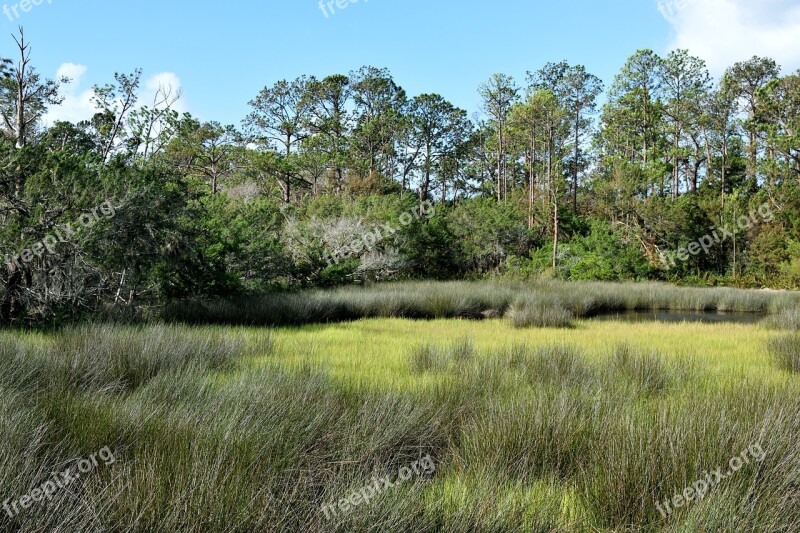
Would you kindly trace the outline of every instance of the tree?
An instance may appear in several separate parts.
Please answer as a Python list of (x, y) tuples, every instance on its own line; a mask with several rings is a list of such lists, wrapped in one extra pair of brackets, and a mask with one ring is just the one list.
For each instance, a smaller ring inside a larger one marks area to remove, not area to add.
[(641, 152), (641, 167), (646, 170), (649, 160), (649, 153), (656, 144), (656, 137), (659, 118), (657, 101), (661, 87), (659, 72), (661, 64), (661, 58), (651, 50), (640, 50), (627, 60), (620, 73), (616, 77), (609, 94), (610, 106), (621, 108), (630, 115), (634, 122)]
[(193, 119), (189, 119), (181, 129), (181, 134), (174, 145), (173, 150), (183, 157), (185, 171), (197, 175), (210, 182), (212, 197), (218, 193), (220, 182), (235, 171), (237, 164), (237, 155), (241, 152), (240, 143), (240, 136), (232, 125), (224, 126), (216, 122), (201, 123)]
[(743, 104), (743, 110), (747, 113), (748, 119), (744, 125), (749, 137), (748, 152), (749, 156), (748, 175), (754, 182), (757, 176), (758, 158), (757, 127), (755, 119), (758, 108), (758, 100), (759, 92), (772, 80), (778, 77), (780, 73), (780, 68), (775, 61), (769, 58), (754, 57), (749, 60), (737, 63), (726, 71), (726, 76)]
[(610, 183), (618, 184), (616, 194), (627, 193), (645, 199), (651, 195), (651, 191), (658, 195), (664, 195), (667, 189), (665, 181), (668, 159), (664, 134), (663, 107), (660, 97), (661, 79), (659, 72), (662, 59), (650, 50), (640, 50), (629, 59), (617, 75), (609, 93), (609, 100), (603, 109), (599, 134), (596, 140), (598, 150), (601, 156), (597, 173)]
[[(516, 109), (513, 114), (515, 123), (521, 126), (530, 144), (529, 161), (530, 168), (529, 187), (529, 228), (532, 228), (532, 216), (534, 195), (533, 188), (537, 163), (537, 154), (541, 153), (544, 172), (543, 190), (547, 193), (543, 196), (549, 203), (549, 210), (552, 217), (553, 252), (552, 261), (554, 270), (557, 265), (560, 223), (560, 200), (561, 192), (560, 183), (563, 179), (562, 169), (563, 149), (564, 142), (569, 133), (570, 125), (567, 113), (552, 90), (546, 89), (534, 89), (526, 103)], [(542, 148), (537, 150), (537, 144)]]
[(311, 187), (311, 194), (313, 198), (319, 197), (321, 190), (321, 184), (328, 170), (328, 160), (324, 153), (320, 150), (316, 149), (312, 138), (303, 143), (299, 154), (297, 160), (298, 169), (303, 180), (309, 183)]
[(342, 75), (331, 75), (320, 81), (312, 79), (305, 94), (307, 114), (307, 127), (310, 134), (315, 140), (314, 146), (326, 156), (329, 166), (332, 170), (336, 185), (335, 190), (340, 193), (344, 188), (347, 168), (349, 168), (349, 145), (352, 126), (348, 107), (351, 102), (352, 93), (349, 77)]
[(469, 133), (471, 126), (465, 111), (457, 108), (438, 94), (423, 94), (413, 99), (410, 108), (410, 125), (409, 148), (420, 160), (419, 166), (420, 172), (419, 199), (421, 204), (428, 200), (433, 176), (443, 159), (450, 154), (454, 153)]
[[(0, 60), (0, 112), (5, 127), (20, 155), (11, 155), (2, 142), (2, 152), (4, 163), (0, 172), (0, 217), (7, 229), (20, 230), (18, 238), (11, 240), (12, 244), (18, 244), (31, 235), (42, 231), (42, 219), (47, 220), (55, 214), (45, 210), (45, 217), (37, 217), (37, 213), (43, 210), (42, 202), (38, 202), (27, 195), (26, 190), (40, 164), (35, 155), (23, 150), (28, 144), (29, 131), (46, 111), (47, 105), (56, 105), (62, 101), (59, 95), (59, 84), (51, 80), (43, 80), (30, 63), (30, 44), (25, 41), (24, 30), (19, 27), (20, 38), (14, 38), (20, 54), (18, 63), (14, 66), (7, 60)], [(7, 322), (15, 319), (24, 313), (26, 307), (23, 296), (26, 286), (29, 290), (33, 282), (33, 276), (29, 263), (13, 261), (7, 264), (3, 295), (0, 299), (0, 321)], [(63, 212), (63, 208), (55, 207), (54, 213)], [(62, 77), (61, 82), (69, 81)]]
[(544, 147), (545, 142), (542, 138), (543, 121), (542, 108), (531, 94), (526, 102), (515, 105), (510, 114), (509, 120), (511, 136), (515, 145), (521, 149), (527, 168), (526, 180), (528, 189), (527, 194), (528, 204), (527, 209), (528, 229), (533, 229), (535, 224), (534, 215), (538, 177), (538, 156), (546, 151)]
[(552, 92), (546, 91), (535, 94), (533, 98), (534, 105), (538, 107), (542, 122), (543, 129), (546, 137), (547, 163), (546, 167), (548, 188), (549, 188), (553, 212), (553, 270), (557, 268), (560, 220), (559, 215), (559, 202), (560, 198), (559, 185), (560, 178), (559, 173), (561, 166), (560, 156), (561, 151), (557, 146), (557, 140), (563, 137), (564, 120), (566, 113), (564, 109), (560, 107), (557, 99)]
[(560, 63), (549, 63), (535, 74), (528, 74), (532, 84), (530, 91), (543, 89), (552, 91), (559, 101), (563, 109), (567, 110), (570, 115), (571, 136), (574, 142), (573, 146), (572, 175), (572, 204), (573, 212), (577, 212), (577, 194), (581, 169), (586, 166), (581, 164), (582, 140), (591, 126), (590, 115), (597, 111), (597, 100), (603, 89), (603, 83), (598, 77), (588, 73), (583, 65), (571, 66), (564, 60)]
[(173, 92), (173, 87), (160, 85), (155, 93), (151, 107), (145, 106), (130, 112), (128, 123), (130, 134), (129, 146), (132, 152), (140, 154), (143, 160), (147, 160), (148, 157), (159, 153), (169, 142), (176, 131), (179, 120), (179, 113), (172, 108), (182, 97), (183, 93), (181, 89)]
[(407, 99), (405, 91), (395, 83), (387, 70), (373, 67), (364, 67), (358, 71), (350, 73), (350, 79), (355, 107), (354, 114), (354, 124), (350, 144), (353, 155), (352, 159), (360, 172), (367, 173), (372, 181), (376, 172), (391, 178), (394, 168), (394, 160), (397, 154), (399, 140), (406, 125), (402, 113)]
[(719, 174), (721, 206), (721, 212), (725, 207), (726, 189), (729, 163), (730, 141), (734, 134), (734, 119), (738, 108), (734, 91), (730, 78), (726, 74), (717, 88), (708, 94), (705, 101), (705, 112), (701, 119), (705, 130), (706, 144), (709, 154), (709, 169), (711, 169), (712, 147), (719, 160)]
[(479, 91), (483, 99), (484, 110), (493, 120), (497, 129), (497, 201), (507, 200), (508, 192), (508, 184), (506, 150), (506, 127), (509, 113), (513, 104), (517, 100), (518, 89), (515, 85), (512, 77), (503, 74), (495, 73), (490, 80), (481, 85)]
[(773, 80), (758, 94), (758, 103), (757, 118), (761, 130), (765, 132), (769, 145), (785, 159), (786, 170), (800, 183), (800, 70), (796, 74)]
[(0, 108), (5, 128), (14, 137), (16, 148), (23, 148), (27, 143), (29, 130), (44, 114), (48, 105), (59, 105), (63, 100), (59, 95), (59, 83), (68, 83), (67, 77), (56, 81), (42, 78), (30, 64), (30, 44), (25, 41), (24, 30), (20, 26), (19, 31), (19, 38), (14, 37), (19, 53), (19, 59), (16, 65), (12, 66), (9, 72), (9, 60), (1, 60), (0, 65)]
[(98, 110), (98, 112), (93, 119), (102, 148), (101, 155), (105, 161), (118, 145), (118, 139), (124, 140), (124, 125), (127, 116), (134, 108), (138, 100), (138, 92), (141, 80), (142, 70), (137, 68), (130, 74), (114, 73), (116, 84), (107, 84), (103, 86), (95, 86), (92, 100)]
[(301, 77), (291, 82), (283, 80), (268, 88), (264, 88), (255, 99), (250, 102), (252, 110), (244, 122), (250, 141), (255, 144), (262, 150), (276, 150), (280, 159), (279, 172), (282, 181), (283, 201), (287, 204), (291, 203), (291, 184), (296, 174), (293, 164), (294, 157), (301, 141), (308, 136), (307, 126), (309, 118), (308, 93), (312, 80), (306, 77)]
[(711, 86), (710, 77), (703, 60), (689, 55), (687, 50), (674, 50), (660, 64), (660, 83), (664, 104), (664, 113), (672, 138), (672, 185), (671, 190), (672, 198), (677, 198), (679, 191), (681, 161), (689, 161), (688, 149), (683, 146), (684, 136), (688, 133), (689, 138), (694, 142), (695, 165), (688, 180), (691, 191), (697, 191), (699, 166), (705, 159), (700, 158), (699, 133), (699, 120), (702, 114), (702, 104)]

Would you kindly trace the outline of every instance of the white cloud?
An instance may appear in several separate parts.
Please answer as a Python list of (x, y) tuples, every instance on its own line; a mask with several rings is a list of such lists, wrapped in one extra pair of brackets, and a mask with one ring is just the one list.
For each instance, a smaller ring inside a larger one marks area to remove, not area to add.
[[(67, 77), (71, 79), (70, 83), (63, 86), (61, 93), (64, 98), (62, 105), (50, 107), (44, 118), (45, 123), (50, 125), (59, 120), (69, 121), (74, 123), (89, 119), (96, 113), (96, 109), (92, 101), (93, 91), (91, 86), (84, 86), (84, 77), (88, 70), (87, 66), (71, 63), (64, 63), (57, 69), (56, 78)], [(169, 72), (163, 72), (150, 77), (143, 82), (139, 92), (138, 107), (145, 105), (152, 106), (156, 94), (160, 87), (170, 90), (175, 94), (182, 90), (181, 81), (175, 73)], [(173, 109), (181, 113), (189, 111), (187, 103), (183, 98), (173, 105)]]
[(67, 77), (71, 79), (70, 83), (62, 86), (63, 103), (59, 106), (51, 106), (44, 118), (45, 123), (50, 125), (59, 120), (77, 122), (90, 118), (94, 112), (94, 107), (91, 101), (92, 93), (91, 89), (81, 90), (82, 79), (88, 69), (86, 66), (72, 63), (64, 63), (57, 70), (56, 78)]
[(786, 74), (800, 68), (800, 2), (796, 0), (660, 0), (658, 6), (661, 13), (673, 28), (675, 35), (669, 49), (686, 48), (693, 54), (706, 60), (711, 72), (718, 76), (737, 61), (744, 61), (755, 55), (771, 57), (781, 64)]
[[(171, 94), (172, 98), (182, 92), (182, 88), (181, 81), (175, 73), (169, 72), (165, 72), (154, 75), (144, 83), (144, 88), (140, 95), (139, 104), (152, 107), (156, 95), (159, 89), (163, 89), (167, 94)], [(188, 108), (186, 100), (182, 97), (172, 105), (172, 109), (181, 113), (187, 112)]]
[(87, 70), (87, 66), (71, 63), (63, 63), (57, 71), (56, 77), (59, 78), (66, 77), (72, 79), (78, 80), (84, 75)]

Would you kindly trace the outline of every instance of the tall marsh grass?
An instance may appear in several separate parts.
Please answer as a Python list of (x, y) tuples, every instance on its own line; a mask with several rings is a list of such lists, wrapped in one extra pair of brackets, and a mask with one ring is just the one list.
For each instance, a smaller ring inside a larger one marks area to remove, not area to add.
[(773, 329), (796, 331), (800, 330), (800, 307), (788, 307), (767, 318), (765, 325)]
[[(519, 531), (797, 531), (800, 526), (800, 447), (800, 383), (796, 380), (707, 380), (694, 364), (622, 345), (611, 348), (606, 357), (590, 358), (571, 345), (514, 345), (482, 350), (466, 337), (451, 343), (415, 345), (418, 339), (397, 339), (407, 345), (407, 387), (360, 387), (309, 368), (299, 371), (281, 365), (281, 357), (302, 357), (302, 346), (274, 345), (267, 331), (223, 328), (82, 326), (51, 335), (0, 333), (0, 500), (20, 498), (71, 461), (109, 445), (118, 461), (86, 476), (48, 501), (40, 502), (16, 516), (0, 515), (0, 531), (15, 531), (426, 532)], [(755, 442), (767, 452), (764, 461), (747, 466), (701, 500), (664, 519), (654, 504), (674, 495)], [(437, 469), (433, 476), (417, 476), (348, 511), (326, 519), (322, 508), (425, 456), (431, 455)]]
[(515, 301), (509, 313), (510, 319), (515, 327), (544, 327), (565, 328), (572, 325), (573, 313), (563, 305), (559, 297), (548, 297), (549, 295), (535, 293), (520, 297)]
[(441, 346), (431, 343), (423, 344), (415, 347), (410, 356), (409, 360), (411, 368), (417, 372), (443, 371), (452, 365), (462, 364), (470, 361), (477, 352), (472, 342), (469, 338), (465, 338), (449, 346)]
[(411, 282), (289, 293), (279, 293), (228, 300), (188, 301), (171, 303), (164, 311), (163, 319), (194, 324), (215, 324), (285, 326), (346, 321), (364, 318), (398, 318), (421, 319), (454, 318), (478, 319), (505, 316), (517, 326), (566, 327), (575, 318), (584, 318), (612, 312), (657, 310), (775, 314), (796, 312), (800, 305), (800, 294), (726, 288), (687, 288), (655, 283), (569, 283), (549, 281), (530, 284), (491, 282)]
[(791, 373), (800, 374), (800, 334), (796, 333), (792, 333), (779, 336), (771, 340), (769, 344), (769, 350), (775, 362), (779, 368)]

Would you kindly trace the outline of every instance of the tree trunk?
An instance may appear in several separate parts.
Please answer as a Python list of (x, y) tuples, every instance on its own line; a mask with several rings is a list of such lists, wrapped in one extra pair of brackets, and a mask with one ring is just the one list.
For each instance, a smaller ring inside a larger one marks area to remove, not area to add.
[(645, 87), (645, 100), (643, 108), (644, 117), (643, 118), (643, 149), (642, 153), (643, 165), (643, 170), (646, 170), (647, 165), (648, 161), (648, 144), (647, 140), (648, 130), (648, 108), (647, 103), (649, 100), (649, 94)]
[[(284, 200), (286, 204), (290, 204), (291, 200), (291, 178), (289, 170), (287, 169), (284, 176), (285, 182), (285, 196)], [(291, 155), (292, 138), (291, 134), (287, 134), (286, 139), (286, 160), (287, 166)]]
[(419, 195), (419, 200), (420, 204), (419, 211), (420, 216), (425, 216), (424, 208), (424, 204), (428, 197), (430, 187), (431, 171), (431, 148), (430, 144), (426, 144), (426, 154), (424, 178), (420, 186)]
[(675, 199), (678, 197), (679, 191), (679, 154), (678, 154), (680, 146), (679, 141), (680, 132), (677, 127), (675, 133), (674, 131), (675, 137), (674, 148), (675, 152), (673, 156), (673, 164), (672, 187), (672, 198)]
[(216, 162), (212, 162), (211, 168), (212, 180), (212, 196), (217, 196), (218, 181), (218, 177), (217, 166)]
[(553, 255), (553, 259), (552, 266), (555, 272), (557, 268), (558, 245), (559, 239), (559, 214), (558, 199), (557, 194), (553, 194), (554, 221), (554, 234)]
[(572, 202), (573, 212), (577, 214), (577, 196), (579, 176), (579, 171), (578, 162), (580, 150), (579, 149), (579, 135), (580, 111), (576, 111), (575, 130), (574, 164), (573, 188), (572, 195)]
[(24, 313), (24, 305), (21, 297), (27, 282), (29, 288), (32, 284), (32, 274), (26, 265), (11, 264), (8, 269), (8, 278), (5, 284), (2, 299), (0, 299), (0, 324), (10, 324), (20, 319)]
[(553, 236), (554, 240), (553, 251), (553, 269), (557, 269), (558, 240), (559, 224), (558, 199), (557, 186), (554, 184), (552, 168), (553, 135), (552, 126), (548, 130), (548, 168), (547, 172), (548, 176), (548, 182), (553, 203)]
[(25, 130), (25, 121), (24, 114), (25, 104), (23, 88), (24, 78), (24, 62), (20, 73), (20, 77), (18, 80), (18, 91), (17, 114), (17, 133), (16, 148), (21, 149), (26, 145)]
[(536, 148), (535, 131), (532, 137), (529, 185), (529, 190), (528, 221), (529, 230), (534, 228), (533, 208), (535, 201), (535, 176), (536, 154)]
[(502, 202), (502, 176), (501, 151), (500, 144), (501, 144), (499, 131), (498, 133), (497, 171), (497, 195), (498, 203)]
[(20, 54), (20, 62), (16, 74), (17, 103), (16, 116), (16, 148), (21, 150), (26, 144), (26, 136), (25, 105), (26, 101), (25, 92), (25, 83), (26, 69), (28, 62), (26, 55), (27, 45), (25, 43), (24, 32), (20, 27), (20, 40), (17, 42)]

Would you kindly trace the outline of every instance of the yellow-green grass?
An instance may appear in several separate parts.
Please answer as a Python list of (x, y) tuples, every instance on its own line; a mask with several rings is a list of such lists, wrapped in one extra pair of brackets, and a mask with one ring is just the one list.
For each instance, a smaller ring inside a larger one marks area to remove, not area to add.
[(700, 364), (710, 377), (730, 379), (765, 379), (781, 383), (792, 377), (775, 369), (767, 352), (767, 341), (781, 334), (755, 324), (659, 323), (583, 320), (570, 329), (531, 328), (525, 329), (516, 328), (505, 320), (472, 321), (468, 320), (413, 321), (398, 319), (372, 319), (345, 323), (277, 329), (273, 335), (276, 345), (275, 353), (267, 357), (254, 359), (255, 364), (276, 363), (293, 368), (313, 368), (345, 382), (361, 386), (399, 388), (423, 385), (433, 378), (429, 375), (421, 375), (409, 367), (408, 355), (415, 346), (428, 343), (446, 345), (467, 338), (471, 340), (480, 354), (520, 344), (531, 346), (564, 344), (576, 347), (589, 358), (600, 362), (617, 345), (626, 344), (642, 352), (655, 351), (672, 358), (691, 359)]
[[(0, 494), (16, 498), (47, 478), (41, 474), (107, 445), (117, 451), (119, 462), (58, 499), (12, 519), (0, 515), (0, 530), (343, 531), (601, 531), (796, 530), (800, 515), (786, 495), (798, 496), (800, 380), (774, 360), (769, 350), (777, 337), (784, 352), (793, 350), (799, 338), (756, 325), (579, 321), (570, 329), (515, 328), (510, 321), (368, 319), (359, 321), (278, 329), (168, 326), (88, 326), (48, 335), (0, 334), (0, 432)], [(765, 462), (747, 467), (699, 502), (666, 519), (654, 507), (757, 441), (768, 453)], [(435, 476), (415, 478), (328, 523), (321, 508), (368, 484), (373, 476), (392, 474), (426, 453), (435, 458)], [(429, 367), (420, 346), (435, 345)]]
[(582, 506), (575, 487), (562, 483), (557, 480), (540, 480), (527, 484), (478, 476), (473, 472), (460, 472), (450, 471), (436, 479), (426, 494), (427, 503), (430, 507), (439, 506), (444, 509), (444, 515), (463, 515), (466, 509), (477, 515), (472, 519), (493, 514), (522, 515), (522, 523), (541, 525), (543, 522), (550, 527), (542, 529), (559, 529), (563, 531), (573, 531), (589, 521), (585, 510)]
[[(275, 351), (269, 357), (252, 359), (255, 365), (269, 364), (308, 371), (309, 367), (348, 385), (363, 388), (408, 390), (421, 388), (448, 378), (446, 373), (420, 372), (411, 365), (409, 355), (415, 347), (427, 344), (450, 345), (468, 338), (481, 358), (521, 344), (530, 347), (560, 345), (573, 346), (590, 362), (601, 366), (610, 360), (610, 354), (620, 345), (630, 346), (635, 353), (659, 353), (671, 361), (690, 361), (700, 372), (671, 393), (676, 406), (682, 405), (683, 394), (702, 395), (709, 384), (724, 389), (729, 386), (732, 390), (760, 381), (762, 386), (796, 389), (796, 377), (777, 368), (768, 352), (768, 343), (783, 334), (755, 324), (682, 322), (677, 323), (580, 320), (571, 328), (516, 328), (508, 321), (499, 319), (482, 321), (459, 320), (413, 321), (398, 319), (370, 319), (346, 323), (278, 329), (274, 331)], [(587, 526), (590, 512), (580, 498), (576, 486), (558, 479), (540, 479), (528, 483), (500, 478), (491, 482), (493, 473), (484, 471), (474, 463), (461, 467), (456, 463), (445, 468), (425, 493), (426, 505), (438, 508), (449, 528), (449, 519), (471, 521), (490, 531), (493, 524), (517, 521), (533, 529), (573, 531)], [(646, 418), (649, 406), (640, 412)]]

